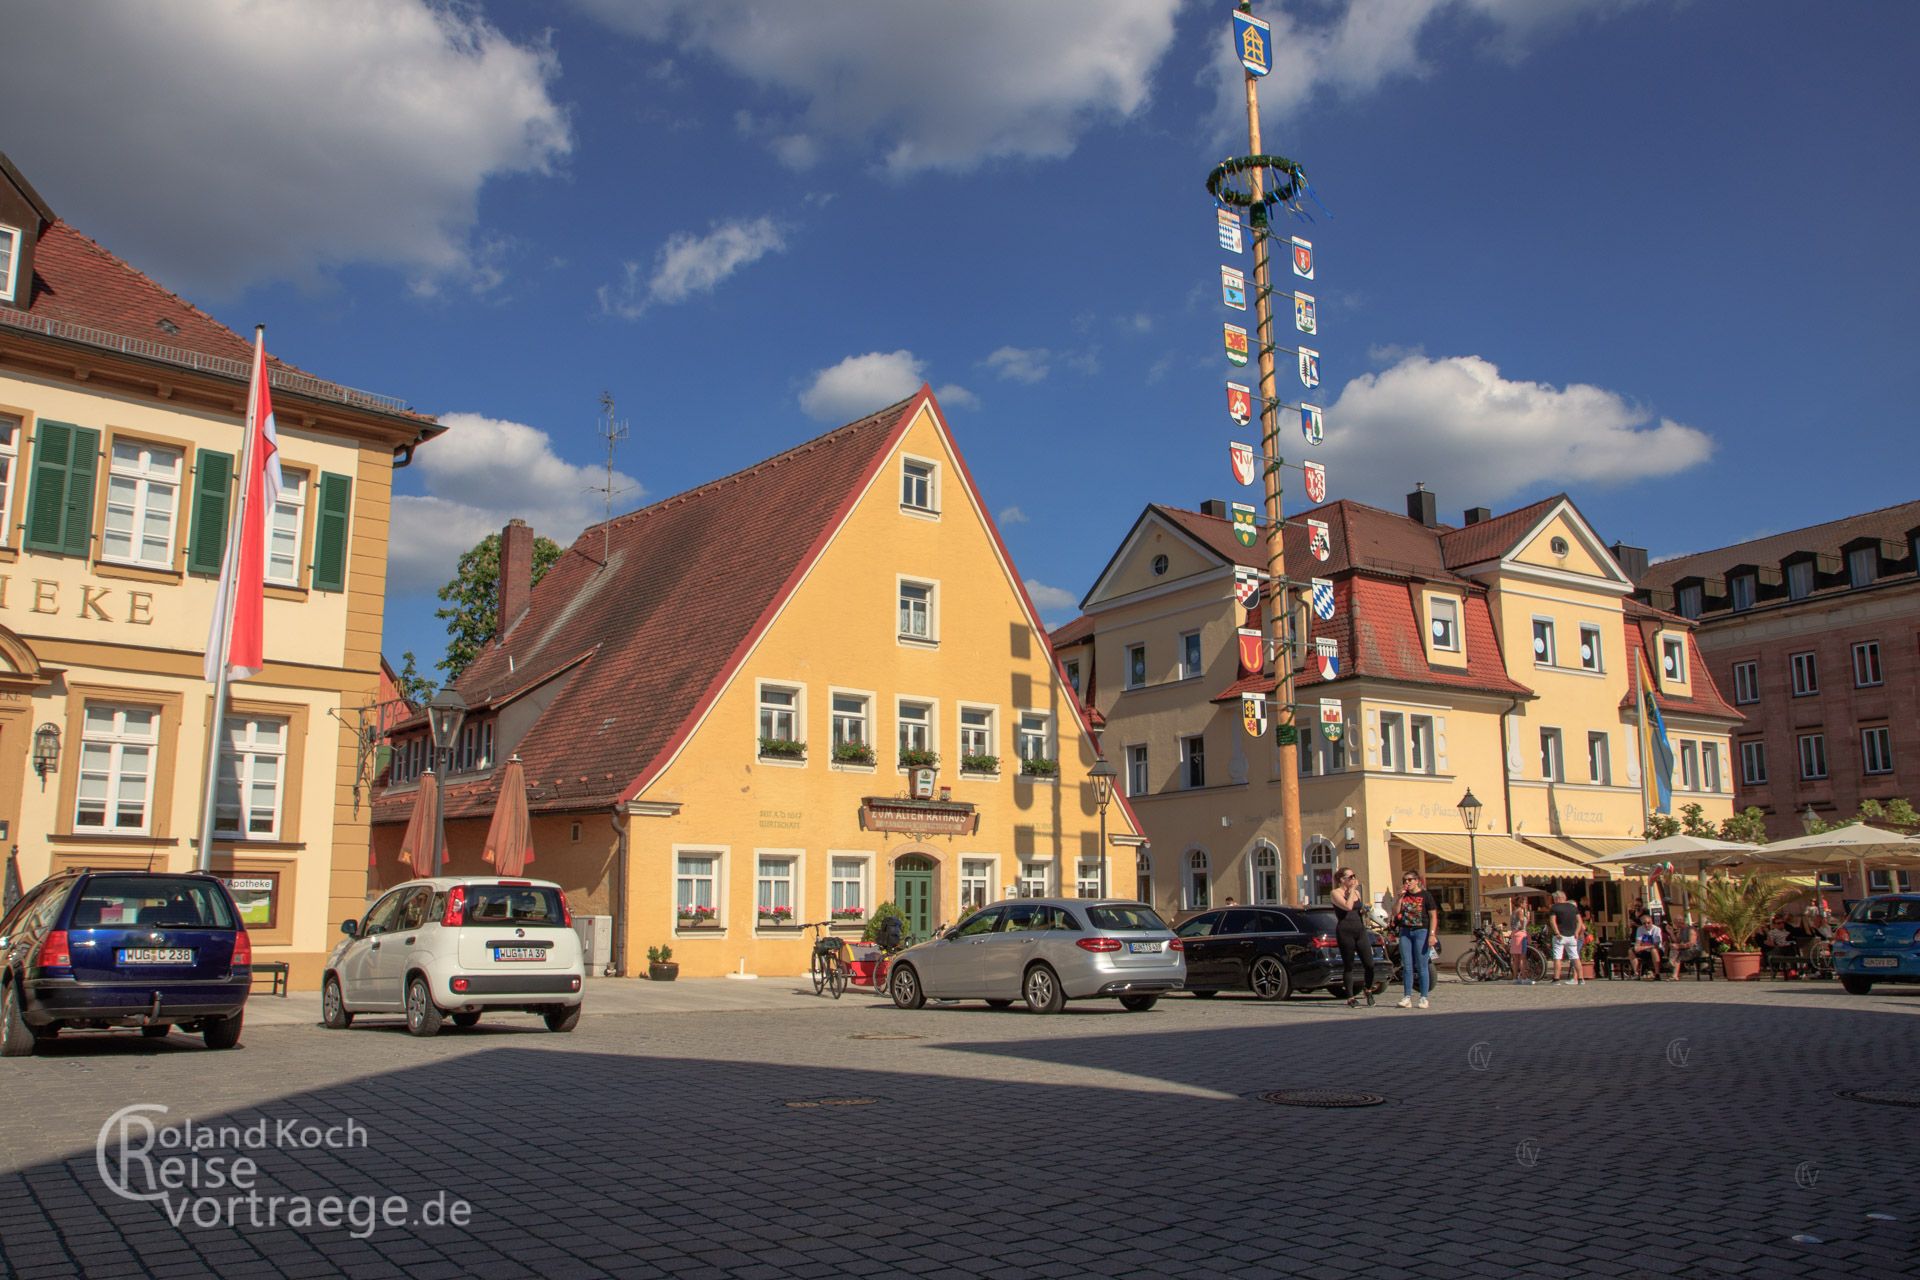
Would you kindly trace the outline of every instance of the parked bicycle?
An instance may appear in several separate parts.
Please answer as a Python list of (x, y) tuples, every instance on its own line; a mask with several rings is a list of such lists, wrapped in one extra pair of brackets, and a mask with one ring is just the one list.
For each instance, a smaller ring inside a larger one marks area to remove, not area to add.
[(1456, 974), (1463, 982), (1472, 982), (1519, 979), (1537, 982), (1545, 976), (1547, 963), (1546, 955), (1531, 939), (1525, 945), (1517, 976), (1512, 955), (1504, 938), (1491, 933), (1484, 928), (1475, 928), (1473, 941), (1456, 962)]
[(823, 921), (801, 926), (814, 932), (809, 970), (815, 995), (826, 993), (838, 1000), (852, 979), (851, 965), (846, 956), (846, 944), (843, 939), (823, 934), (832, 922)]

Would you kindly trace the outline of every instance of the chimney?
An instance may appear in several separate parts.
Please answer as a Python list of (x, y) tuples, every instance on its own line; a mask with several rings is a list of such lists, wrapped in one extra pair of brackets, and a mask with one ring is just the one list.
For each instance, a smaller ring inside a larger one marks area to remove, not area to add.
[(1407, 517), (1429, 528), (1437, 528), (1437, 503), (1436, 496), (1426, 490), (1423, 482), (1418, 482), (1415, 491), (1407, 495)]
[(514, 622), (526, 611), (530, 600), (534, 533), (530, 526), (517, 517), (505, 526), (500, 536), (497, 590), (496, 638), (505, 636)]
[(1223, 519), (1229, 518), (1228, 504), (1225, 500), (1215, 499), (1209, 499), (1202, 501), (1199, 512), (1203, 515)]
[(1482, 506), (1465, 508), (1463, 526), (1472, 526), (1486, 521), (1491, 518), (1491, 513), (1489, 508)]
[(1646, 577), (1649, 567), (1649, 554), (1647, 549), (1616, 542), (1608, 549), (1625, 575), (1637, 585)]

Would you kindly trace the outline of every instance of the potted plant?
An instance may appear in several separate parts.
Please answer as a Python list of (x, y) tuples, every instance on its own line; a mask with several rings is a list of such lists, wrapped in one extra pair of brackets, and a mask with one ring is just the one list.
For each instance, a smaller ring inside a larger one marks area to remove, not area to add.
[(899, 752), (899, 764), (901, 768), (937, 767), (939, 762), (939, 754), (931, 749), (903, 747)]
[(1021, 770), (1024, 775), (1039, 778), (1053, 778), (1058, 776), (1059, 766), (1057, 759), (1041, 757), (1023, 758)]
[(1583, 930), (1579, 949), (1580, 959), (1580, 975), (1583, 980), (1594, 980), (1597, 975), (1597, 954), (1598, 946), (1590, 930)]
[(679, 907), (677, 914), (677, 922), (680, 928), (708, 928), (717, 926), (717, 913), (715, 907), (702, 905)]
[(764, 926), (783, 927), (792, 925), (794, 921), (793, 909), (789, 906), (777, 906), (769, 908), (760, 908), (758, 914), (760, 924)]
[(649, 947), (647, 953), (649, 979), (653, 981), (672, 981), (677, 978), (678, 964), (672, 960), (672, 947), (663, 945)]
[(901, 920), (903, 931), (907, 929), (908, 922), (904, 912), (895, 902), (883, 902), (874, 908), (863, 931), (862, 941), (871, 942), (877, 938), (883, 921), (892, 918)]
[(1719, 952), (1724, 974), (1729, 980), (1749, 980), (1758, 976), (1763, 953), (1753, 944), (1773, 915), (1796, 890), (1784, 877), (1764, 874), (1738, 875), (1719, 874), (1687, 881), (1688, 902), (1709, 921), (1707, 937), (1716, 939), (1723, 930), (1727, 950)]
[(862, 925), (866, 918), (866, 909), (860, 905), (835, 909), (831, 913), (831, 923), (837, 927), (849, 927)]
[(848, 741), (837, 743), (833, 746), (831, 756), (833, 761), (846, 764), (874, 765), (876, 757), (874, 749), (869, 743)]
[(962, 772), (984, 774), (997, 774), (999, 770), (999, 757), (988, 754), (967, 754), (962, 756), (961, 765)]
[(804, 759), (806, 751), (806, 743), (789, 739), (763, 737), (759, 738), (759, 755), (764, 758), (787, 759)]

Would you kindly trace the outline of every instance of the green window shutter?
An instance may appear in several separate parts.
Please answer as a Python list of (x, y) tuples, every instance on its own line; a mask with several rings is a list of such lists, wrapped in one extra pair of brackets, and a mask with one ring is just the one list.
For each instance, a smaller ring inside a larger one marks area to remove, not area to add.
[(196, 451), (194, 485), (191, 507), (191, 530), (188, 548), (188, 571), (195, 574), (218, 575), (221, 570), (226, 541), (228, 512), (233, 484), (234, 458), (231, 454), (202, 449)]
[(29, 549), (78, 556), (86, 556), (91, 538), (91, 516), (99, 439), (99, 431), (44, 419), (36, 425), (23, 544)]
[(319, 480), (311, 585), (317, 591), (340, 591), (344, 589), (349, 525), (351, 482), (350, 477), (324, 472)]

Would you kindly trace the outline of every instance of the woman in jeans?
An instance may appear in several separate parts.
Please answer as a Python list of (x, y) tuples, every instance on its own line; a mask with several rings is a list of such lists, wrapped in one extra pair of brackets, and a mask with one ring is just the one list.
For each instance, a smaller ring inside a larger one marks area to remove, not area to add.
[[(1336, 875), (1331, 900), (1337, 917), (1336, 938), (1342, 958), (1344, 984), (1348, 995), (1347, 1006), (1355, 1007), (1363, 992), (1368, 1007), (1374, 1004), (1375, 968), (1372, 956), (1372, 940), (1367, 928), (1364, 896), (1356, 872), (1351, 868), (1342, 868)], [(1355, 984), (1356, 959), (1364, 970), (1364, 988)]]
[(1402, 893), (1397, 901), (1394, 916), (1399, 937), (1402, 964), (1403, 998), (1397, 1005), (1401, 1008), (1413, 1007), (1416, 982), (1418, 987), (1418, 1008), (1429, 1008), (1428, 996), (1432, 985), (1430, 951), (1432, 940), (1437, 934), (1438, 902), (1434, 895), (1425, 889), (1421, 878), (1416, 872), (1407, 872), (1403, 877)]

